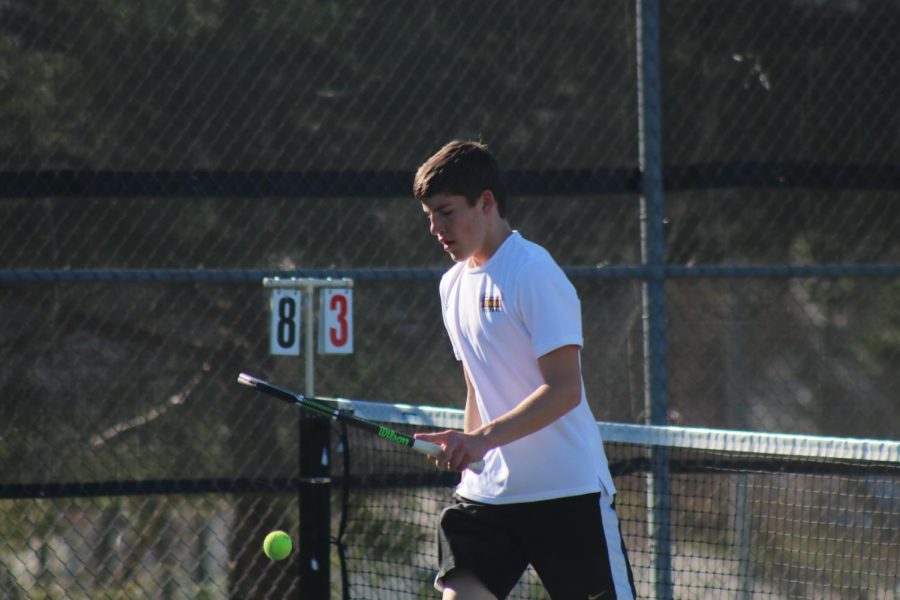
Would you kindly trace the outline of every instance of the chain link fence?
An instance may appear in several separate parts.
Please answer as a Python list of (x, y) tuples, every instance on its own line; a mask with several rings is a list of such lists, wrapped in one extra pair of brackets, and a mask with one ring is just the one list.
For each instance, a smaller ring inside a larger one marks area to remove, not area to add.
[[(642, 262), (635, 5), (622, 2), (399, 2), (164, 0), (153, 2), (6, 0), (0, 2), (0, 365), (0, 529), (0, 596), (9, 597), (279, 598), (299, 594), (290, 572), (259, 558), (264, 532), (297, 523), (298, 422), (293, 411), (241, 395), (233, 380), (240, 370), (255, 370), (298, 390), (304, 385), (300, 360), (268, 355), (268, 297), (260, 284), (263, 274), (349, 274), (355, 278), (355, 353), (316, 362), (316, 392), (353, 398), (460, 407), (465, 390), (440, 322), (435, 275), (448, 265), (409, 192), (413, 170), (442, 143), (456, 137), (482, 138), (510, 171), (512, 225), (549, 249), (569, 271), (583, 301), (585, 386), (599, 420), (645, 422)], [(690, 1), (664, 4), (660, 23), (665, 219), (669, 420), (674, 424), (861, 437), (896, 438), (896, 364), (900, 356), (900, 245), (894, 232), (900, 227), (900, 115), (890, 102), (900, 90), (899, 2), (870, 0)]]

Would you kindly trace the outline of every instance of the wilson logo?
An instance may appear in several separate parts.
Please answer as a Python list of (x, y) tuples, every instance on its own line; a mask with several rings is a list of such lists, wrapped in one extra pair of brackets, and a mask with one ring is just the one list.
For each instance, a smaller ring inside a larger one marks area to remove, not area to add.
[(410, 442), (408, 438), (397, 433), (385, 427), (380, 427), (377, 435), (380, 437), (388, 440), (405, 446), (409, 446)]

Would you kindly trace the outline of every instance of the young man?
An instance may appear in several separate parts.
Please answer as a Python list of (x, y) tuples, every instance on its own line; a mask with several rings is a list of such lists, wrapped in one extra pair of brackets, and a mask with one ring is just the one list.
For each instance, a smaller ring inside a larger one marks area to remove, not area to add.
[(575, 289), (547, 251), (512, 230), (506, 218), (506, 194), (498, 164), (482, 143), (454, 141), (443, 147), (420, 167), (414, 180), (414, 195), (422, 204), (432, 234), (456, 263), (441, 279), (440, 292), (444, 323), (457, 359), (461, 361), (467, 389), (463, 430), (416, 435), (443, 447), (442, 456), (433, 458), (438, 469), (459, 470), (483, 457), (486, 466), (480, 475), (465, 469), (456, 492), (458, 502), (441, 513), (439, 534), (439, 570), (434, 583), (445, 599), (505, 598), (531, 563), (550, 595), (556, 599), (633, 598), (632, 576), (613, 503), (615, 491), (596, 423), (585, 397), (580, 365), (582, 338), (580, 304)]

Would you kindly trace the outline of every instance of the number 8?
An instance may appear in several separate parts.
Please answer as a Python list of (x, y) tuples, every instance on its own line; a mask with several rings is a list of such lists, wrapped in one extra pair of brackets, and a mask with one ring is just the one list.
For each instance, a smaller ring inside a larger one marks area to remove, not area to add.
[(278, 313), (279, 317), (277, 329), (277, 340), (279, 345), (284, 348), (291, 348), (295, 342), (295, 334), (296, 328), (295, 323), (295, 319), (297, 307), (293, 298), (289, 297), (281, 297), (278, 303)]

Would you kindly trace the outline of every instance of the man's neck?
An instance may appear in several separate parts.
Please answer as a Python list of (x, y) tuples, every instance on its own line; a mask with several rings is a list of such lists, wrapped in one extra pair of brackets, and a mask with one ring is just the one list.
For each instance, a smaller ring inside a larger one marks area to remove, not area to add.
[(512, 233), (512, 229), (506, 220), (498, 220), (495, 226), (490, 228), (485, 238), (485, 242), (482, 246), (481, 251), (472, 256), (467, 262), (468, 266), (473, 268), (484, 264), (492, 257), (503, 243)]

